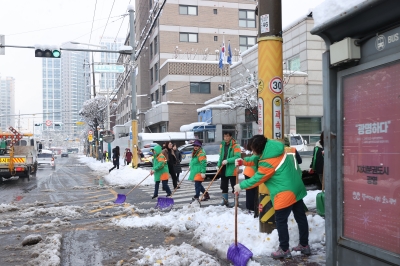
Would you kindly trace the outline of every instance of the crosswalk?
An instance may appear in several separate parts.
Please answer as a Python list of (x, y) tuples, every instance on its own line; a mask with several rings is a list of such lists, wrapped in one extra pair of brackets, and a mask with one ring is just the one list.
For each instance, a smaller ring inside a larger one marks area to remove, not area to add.
[[(192, 202), (192, 198), (195, 194), (194, 182), (185, 180), (181, 184), (179, 189), (177, 189), (173, 195), (174, 203), (173, 208), (176, 209), (186, 206)], [(212, 184), (208, 191), (210, 198), (209, 200), (201, 202), (201, 206), (204, 207), (212, 205), (219, 205), (222, 201), (222, 192), (220, 188), (220, 180), (215, 180)], [(146, 193), (151, 197), (154, 192), (154, 186), (142, 187), (141, 190)], [(239, 204), (245, 205), (245, 192), (239, 193)], [(232, 193), (232, 189), (229, 185), (229, 202), (233, 203), (234, 194)], [(162, 190), (162, 185), (160, 184), (159, 194), (158, 192), (159, 197), (165, 197), (166, 195), (165, 191)], [(211, 179), (202, 183), (205, 189), (210, 185)], [(172, 183), (169, 182), (170, 189), (173, 191)], [(202, 194), (200, 194), (201, 199)]]

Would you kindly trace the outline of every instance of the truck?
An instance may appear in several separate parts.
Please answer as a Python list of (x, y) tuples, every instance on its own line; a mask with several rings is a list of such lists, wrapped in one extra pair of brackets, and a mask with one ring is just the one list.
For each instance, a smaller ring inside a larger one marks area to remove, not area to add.
[(38, 165), (37, 161), (37, 157), (43, 145), (35, 141), (32, 133), (20, 133), (12, 127), (9, 127), (10, 132), (0, 132), (0, 182), (3, 178), (8, 179), (14, 176), (23, 177), (28, 177), (31, 175), (35, 176), (36, 174)]

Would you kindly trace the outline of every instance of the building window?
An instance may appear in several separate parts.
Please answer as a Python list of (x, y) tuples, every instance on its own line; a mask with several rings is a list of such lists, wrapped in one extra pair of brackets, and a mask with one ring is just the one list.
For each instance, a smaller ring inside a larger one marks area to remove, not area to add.
[(322, 117), (296, 117), (296, 133), (301, 134), (303, 138), (303, 139), (307, 141), (307, 144), (312, 144), (316, 143), (319, 139), (320, 138), (320, 134), (322, 131)]
[(190, 42), (197, 43), (198, 41), (198, 34), (196, 33), (180, 33), (180, 42)]
[(179, 5), (179, 14), (184, 15), (193, 15), (197, 16), (198, 15), (197, 8), (199, 7), (195, 6)]
[(151, 96), (151, 102), (155, 101), (154, 100), (154, 93), (152, 93)]
[(191, 82), (190, 85), (190, 93), (195, 93), (210, 94), (210, 83), (208, 82)]
[(288, 60), (288, 67), (290, 71), (300, 71), (300, 58), (301, 57), (298, 56), (294, 57)]
[(162, 95), (165, 95), (166, 93), (166, 84), (162, 85)]
[(149, 48), (150, 46), (150, 59), (154, 58), (153, 57), (153, 43), (150, 43)]
[(158, 39), (157, 35), (154, 39), (154, 55), (156, 55), (158, 51)]
[(158, 64), (157, 62), (154, 66), (154, 80), (157, 81), (158, 79), (158, 72), (159, 74), (158, 68)]
[(153, 0), (149, 0), (149, 7), (151, 10), (152, 6)]
[(239, 10), (239, 27), (245, 27), (254, 28), (256, 27), (255, 12), (254, 10)]
[(256, 37), (252, 36), (240, 36), (240, 41), (239, 39), (240, 45), (240, 51), (243, 52), (250, 48), (256, 44)]
[(218, 36), (214, 36), (214, 41), (218, 41)]
[(159, 103), (159, 90), (156, 90), (155, 93), (155, 97), (156, 103)]
[(150, 71), (150, 83), (152, 86), (153, 82), (153, 68), (151, 68)]
[(213, 14), (217, 14), (217, 9), (213, 9)]
[(245, 123), (247, 124), (242, 124), (242, 133), (241, 146), (245, 148), (247, 148), (247, 144), (250, 138), (252, 138), (253, 134), (253, 132), (252, 123)]

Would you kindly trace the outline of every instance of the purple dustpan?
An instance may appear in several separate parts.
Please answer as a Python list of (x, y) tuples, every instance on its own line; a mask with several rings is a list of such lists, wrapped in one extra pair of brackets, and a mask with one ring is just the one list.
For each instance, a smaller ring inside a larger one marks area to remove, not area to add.
[(231, 244), (227, 252), (227, 258), (236, 266), (246, 266), (248, 261), (253, 255), (253, 254), (248, 248), (243, 245), (239, 243), (236, 244)]
[(126, 199), (126, 195), (122, 194), (118, 194), (116, 199), (114, 203), (116, 204), (120, 204), (124, 203)]

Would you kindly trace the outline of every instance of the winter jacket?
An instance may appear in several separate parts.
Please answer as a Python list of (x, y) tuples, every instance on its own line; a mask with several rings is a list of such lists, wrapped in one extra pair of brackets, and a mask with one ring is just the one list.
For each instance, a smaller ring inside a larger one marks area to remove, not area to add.
[(253, 154), (252, 156), (246, 157), (243, 160), (243, 164), (245, 167), (243, 174), (248, 177), (252, 177), (256, 172), (258, 167), (258, 161), (260, 157), (259, 155), (255, 155)]
[(265, 184), (270, 192), (273, 205), (275, 210), (283, 209), (292, 205), (307, 195), (307, 193), (301, 177), (301, 170), (296, 161), (294, 156), (285, 152), (284, 146), (285, 145), (278, 141), (269, 139), (267, 142), (263, 152), (258, 162), (258, 168), (256, 174), (251, 178), (243, 181), (239, 184), (241, 189), (248, 189), (258, 186), (263, 183)]
[(154, 155), (153, 164), (154, 177), (154, 181), (167, 180), (169, 179), (169, 173), (167, 161), (163, 153), (162, 152), (162, 147), (158, 145), (153, 148), (155, 153)]
[(174, 150), (174, 151), (176, 158), (177, 161), (175, 165), (174, 166), (175, 172), (177, 173), (181, 173), (182, 171), (181, 165), (180, 164), (182, 160), (182, 156), (179, 150)]
[(126, 151), (125, 157), (126, 161), (130, 163), (132, 159), (132, 152), (128, 151), (127, 153)]
[(119, 160), (120, 154), (118, 149), (117, 148), (113, 148), (112, 151), (113, 165), (119, 165)]
[(201, 147), (197, 151), (193, 150), (192, 154), (192, 158), (189, 165), (190, 167), (190, 173), (189, 180), (200, 181), (204, 181), (204, 180), (201, 176), (202, 172), (204, 175), (206, 172), (207, 160), (205, 152)]
[[(241, 150), (239, 144), (238, 145), (234, 139), (232, 139), (229, 144), (228, 153), (226, 157), (227, 162), (225, 170), (225, 175), (226, 177), (231, 176), (236, 176), (236, 172), (235, 161), (236, 159), (241, 158)], [(217, 165), (219, 168), (223, 166), (222, 163), (224, 157), (225, 149), (225, 145), (227, 145), (225, 141), (221, 141), (220, 147), (219, 160)]]
[(320, 143), (320, 141), (317, 141), (316, 146), (314, 147), (312, 160), (310, 166), (317, 174), (323, 174), (324, 160), (324, 156), (322, 153), (323, 150), (324, 152), (324, 148)]

